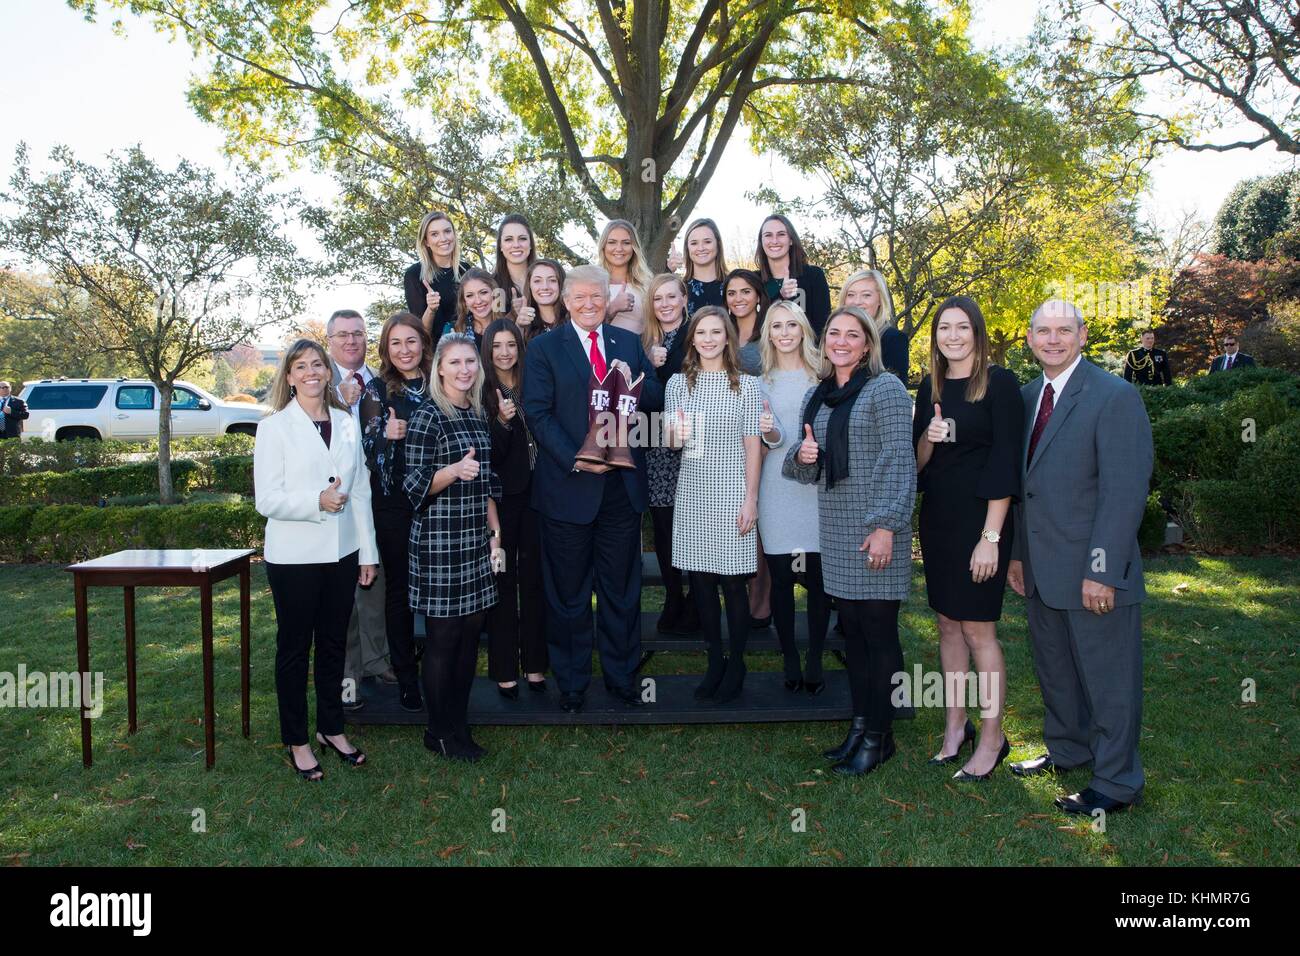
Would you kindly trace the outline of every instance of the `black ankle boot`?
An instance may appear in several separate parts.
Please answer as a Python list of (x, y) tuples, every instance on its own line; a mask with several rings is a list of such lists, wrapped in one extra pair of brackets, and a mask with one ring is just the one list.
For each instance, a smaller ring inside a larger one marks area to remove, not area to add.
[(713, 704), (722, 704), (735, 699), (741, 694), (747, 670), (742, 654), (733, 654), (728, 658), (725, 674), (712, 700)]
[(708, 648), (708, 667), (702, 683), (695, 689), (694, 696), (696, 700), (712, 700), (717, 692), (725, 674), (726, 668), (726, 661), (722, 654), (720, 642), (712, 642)]
[(399, 692), (399, 698), (400, 706), (405, 710), (409, 712), (418, 712), (423, 710), (423, 703), (418, 684), (411, 684), (402, 686)]
[(866, 727), (866, 716), (856, 716), (852, 718), (848, 733), (843, 743), (837, 747), (823, 751), (823, 756), (833, 762), (844, 760), (855, 752), (862, 740)]
[(892, 731), (882, 732), (869, 732), (864, 733), (861, 743), (853, 754), (831, 767), (834, 772), (844, 775), (862, 775), (872, 771), (892, 757), (896, 753)]

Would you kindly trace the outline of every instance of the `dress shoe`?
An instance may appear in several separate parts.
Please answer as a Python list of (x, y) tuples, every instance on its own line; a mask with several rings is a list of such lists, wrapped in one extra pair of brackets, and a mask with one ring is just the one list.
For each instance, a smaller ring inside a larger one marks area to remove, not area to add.
[[(952, 779), (959, 782), (987, 782), (999, 765), (1003, 762), (1011, 750), (1009, 740), (1004, 733), (1004, 740), (993, 766), (989, 771), (983, 774), (976, 774), (968, 773), (964, 768), (959, 770), (954, 774)], [(973, 755), (974, 747), (971, 749)]]
[(527, 684), (530, 691), (540, 693), (545, 693), (547, 686), (544, 678), (536, 681), (528, 680)]
[(399, 702), (402, 709), (411, 712), (418, 712), (423, 710), (423, 703), (421, 694), (418, 685), (410, 685), (401, 689), (400, 693)]
[(770, 613), (762, 618), (758, 617), (750, 616), (750, 626), (751, 630), (761, 630), (770, 627), (772, 623), (772, 616)]
[(644, 702), (638, 692), (634, 689), (627, 687), (612, 687), (608, 689), (609, 695), (613, 698), (620, 701), (630, 707), (637, 707), (642, 706)]
[(1063, 772), (1071, 768), (1058, 767), (1054, 762), (1050, 754), (1046, 753), (1030, 760), (1013, 762), (1008, 765), (1012, 774), (1021, 777), (1030, 777), (1050, 773), (1054, 774)]
[(892, 731), (880, 732), (866, 731), (863, 736), (861, 742), (852, 754), (832, 767), (833, 772), (843, 775), (859, 776), (869, 773), (891, 758), (896, 752)]
[(566, 713), (575, 714), (580, 712), (584, 703), (584, 697), (581, 693), (561, 692), (559, 704), (562, 711)]
[(508, 687), (504, 687), (498, 684), (498, 691), (501, 696), (509, 700), (518, 700), (519, 696), (519, 687), (517, 682), (512, 686)]
[(826, 680), (811, 681), (805, 679), (804, 684), (804, 688), (810, 696), (816, 696), (822, 694), (826, 688)]
[(968, 718), (965, 723), (963, 739), (954, 753), (946, 756), (941, 753), (931, 758), (928, 763), (932, 765), (943, 765), (955, 762), (960, 758), (960, 753), (963, 747), (969, 744), (973, 755), (976, 742), (976, 730), (972, 722)]
[(711, 700), (711, 704), (718, 705), (732, 701), (741, 695), (747, 670), (743, 657), (734, 655), (728, 659), (724, 676)]
[(471, 761), (479, 759), (489, 752), (476, 742), (472, 737), (468, 726), (457, 730), (453, 736), (456, 743), (468, 754)]
[(700, 685), (697, 686), (694, 692), (694, 698), (699, 701), (705, 701), (712, 700), (716, 694), (726, 672), (726, 662), (719, 647), (715, 646), (709, 648), (708, 664), (706, 673)]
[(852, 718), (848, 734), (842, 744), (837, 747), (823, 751), (823, 756), (833, 762), (838, 762), (850, 756), (857, 748), (861, 742), (866, 728), (866, 716), (856, 716)]
[(1059, 797), (1054, 802), (1055, 806), (1068, 813), (1092, 815), (1094, 811), (1099, 809), (1107, 813), (1118, 812), (1141, 803), (1141, 793), (1128, 802), (1109, 797), (1090, 788), (1086, 788), (1078, 793)]

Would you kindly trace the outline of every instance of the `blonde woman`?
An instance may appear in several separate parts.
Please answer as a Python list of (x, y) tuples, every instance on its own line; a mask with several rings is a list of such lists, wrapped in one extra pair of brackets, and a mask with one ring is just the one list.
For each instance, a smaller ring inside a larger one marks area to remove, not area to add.
[(278, 369), (270, 402), (276, 411), (259, 424), (254, 453), (255, 508), (267, 519), (264, 551), (268, 582), (273, 594), (277, 624), (276, 683), (282, 742), (288, 747), (293, 770), (304, 779), (317, 782), (324, 776), (308, 741), (306, 691), (309, 654), (315, 644), (316, 741), (355, 767), (365, 763), (365, 754), (349, 742), (344, 734), (342, 699), (346, 634), (358, 583), (364, 587), (375, 580), (378, 558), (371, 508), (370, 487), (357, 420), (342, 404), (332, 386), (329, 356), (318, 343), (300, 338), (288, 349)]
[(605, 269), (609, 276), (609, 300), (606, 311), (606, 319), (613, 325), (639, 335), (643, 332), (646, 307), (646, 290), (652, 277), (645, 263), (645, 257), (635, 226), (626, 220), (616, 219), (606, 225), (598, 241), (595, 264)]
[(454, 226), (446, 212), (435, 210), (423, 216), (419, 227), (416, 248), (418, 261), (410, 266), (404, 274), (404, 289), (408, 310), (420, 319), (431, 339), (435, 339), (441, 330), (456, 318), (457, 289), (462, 275), (470, 266), (461, 259), (460, 242)]
[(896, 327), (891, 296), (884, 275), (877, 270), (860, 270), (849, 276), (842, 287), (837, 308), (858, 307), (874, 320), (881, 342), (881, 360), (886, 370), (895, 373), (906, 385), (909, 375), (909, 345), (907, 337)]
[[(799, 421), (804, 397), (823, 377), (823, 363), (809, 320), (795, 301), (781, 300), (769, 307), (758, 344), (762, 371), (759, 379), (764, 399), (762, 423), (764, 444), (772, 453), (764, 455), (759, 497), (760, 544), (770, 575), (771, 612), (783, 655), (786, 690), (796, 692), (803, 688), (815, 696), (825, 689), (822, 664), (823, 648), (829, 620), (829, 602), (823, 589), (816, 487), (792, 481), (781, 474), (787, 449), (801, 440)], [(800, 577), (807, 593), (808, 655), (802, 671), (794, 637), (796, 579)]]

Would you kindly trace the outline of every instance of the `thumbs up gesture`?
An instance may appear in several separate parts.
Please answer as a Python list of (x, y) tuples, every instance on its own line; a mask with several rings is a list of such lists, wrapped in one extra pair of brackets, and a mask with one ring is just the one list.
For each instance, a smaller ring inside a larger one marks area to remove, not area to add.
[(935, 444), (949, 441), (950, 427), (949, 422), (943, 417), (940, 405), (936, 403), (934, 407), (934, 415), (926, 431), (926, 437), (930, 442)]
[(394, 408), (390, 405), (388, 408), (388, 417), (385, 426), (385, 437), (390, 440), (403, 440), (407, 431), (407, 422), (399, 418)]
[(668, 272), (675, 272), (684, 265), (684, 259), (682, 254), (674, 244), (670, 249), (666, 263)]
[(476, 459), (476, 449), (471, 446), (466, 454), (461, 460), (450, 466), (456, 479), (467, 481), (472, 480), (478, 476), (481, 466)]
[(769, 401), (765, 399), (762, 404), (762, 411), (759, 422), (759, 428), (761, 433), (765, 435), (775, 430), (775, 421), (774, 416), (771, 410)]
[(648, 357), (655, 368), (661, 368), (666, 361), (668, 355), (667, 350), (661, 345), (655, 345), (650, 348)]
[(348, 499), (348, 494), (339, 491), (341, 480), (336, 477), (331, 479), (330, 485), (319, 494), (319, 504), (320, 510), (332, 513), (337, 513), (342, 511)]
[(515, 416), (517, 410), (515, 403), (511, 400), (504, 397), (500, 389), (495, 389), (498, 402), (498, 417), (502, 423), (508, 425)]
[(678, 409), (674, 418), (670, 423), (670, 446), (680, 448), (687, 444), (690, 440), (692, 432), (692, 425), (690, 420), (682, 409)]
[(532, 324), (536, 316), (536, 311), (535, 307), (523, 304), (523, 300), (521, 298), (516, 314), (516, 323), (521, 329), (525, 329)]
[(807, 465), (815, 464), (819, 457), (819, 446), (815, 438), (810, 424), (804, 424), (804, 437), (799, 449), (797, 456), (800, 463)]

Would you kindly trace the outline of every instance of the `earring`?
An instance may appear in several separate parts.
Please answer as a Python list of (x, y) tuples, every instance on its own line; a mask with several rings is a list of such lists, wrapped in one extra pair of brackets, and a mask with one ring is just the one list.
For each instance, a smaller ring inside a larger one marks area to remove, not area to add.
[(290, 397), (296, 397), (296, 386), (290, 385), (289, 389), (289, 393)]

